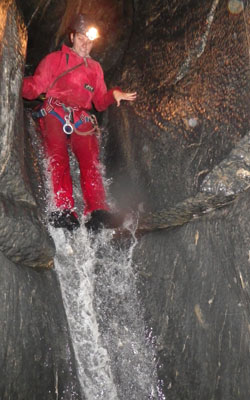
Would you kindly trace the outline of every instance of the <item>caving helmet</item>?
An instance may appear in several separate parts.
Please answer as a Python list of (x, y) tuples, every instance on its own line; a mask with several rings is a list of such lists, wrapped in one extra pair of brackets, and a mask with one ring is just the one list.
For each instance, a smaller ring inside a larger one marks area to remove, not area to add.
[(99, 37), (99, 35), (98, 30), (92, 18), (89, 16), (85, 14), (77, 14), (72, 20), (69, 26), (69, 32), (72, 33), (80, 33), (85, 35), (89, 38), (88, 39), (92, 41)]

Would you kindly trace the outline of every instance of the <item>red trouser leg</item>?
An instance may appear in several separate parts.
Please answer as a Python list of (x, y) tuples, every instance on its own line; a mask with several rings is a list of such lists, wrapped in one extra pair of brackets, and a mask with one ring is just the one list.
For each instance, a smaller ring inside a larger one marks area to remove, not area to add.
[(95, 135), (88, 135), (84, 136), (78, 135), (74, 132), (71, 136), (71, 143), (72, 149), (77, 158), (79, 165), (81, 177), (81, 185), (84, 199), (85, 203), (85, 208), (84, 213), (86, 214), (95, 210), (99, 209), (103, 209), (108, 210), (109, 208), (106, 202), (106, 198), (101, 175), (99, 169), (99, 163), (98, 159), (99, 153), (98, 141)]
[(43, 133), (45, 148), (49, 161), (49, 171), (51, 176), (54, 194), (54, 200), (56, 208), (65, 209), (72, 209), (74, 206), (74, 200), (72, 194), (73, 191), (72, 186), (72, 179), (70, 174), (69, 157), (67, 147), (69, 141), (63, 131), (61, 122), (54, 116), (48, 114), (43, 120)]

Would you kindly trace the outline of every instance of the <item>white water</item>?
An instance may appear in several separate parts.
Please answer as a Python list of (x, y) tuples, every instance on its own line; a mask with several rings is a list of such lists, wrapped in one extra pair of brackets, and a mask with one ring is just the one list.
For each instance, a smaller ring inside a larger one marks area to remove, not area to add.
[(78, 374), (83, 392), (87, 400), (101, 399), (106, 400), (131, 399), (140, 400), (164, 398), (157, 387), (156, 370), (152, 345), (146, 338), (146, 332), (136, 291), (136, 281), (132, 263), (132, 253), (135, 241), (125, 249), (120, 248), (112, 242), (112, 232), (104, 231), (94, 238), (90, 238), (84, 227), (75, 233), (73, 237), (64, 233), (61, 229), (50, 229), (56, 245), (55, 267), (58, 274), (62, 290), (63, 299), (73, 343), (76, 358), (78, 365)]

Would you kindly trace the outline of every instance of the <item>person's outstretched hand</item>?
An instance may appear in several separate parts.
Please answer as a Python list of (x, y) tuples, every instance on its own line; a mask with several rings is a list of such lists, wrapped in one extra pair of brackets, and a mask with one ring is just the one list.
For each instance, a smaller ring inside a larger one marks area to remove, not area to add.
[(114, 90), (113, 93), (113, 95), (117, 103), (118, 108), (120, 105), (121, 100), (132, 101), (134, 101), (136, 99), (137, 93), (135, 92), (130, 93), (124, 92), (118, 90)]

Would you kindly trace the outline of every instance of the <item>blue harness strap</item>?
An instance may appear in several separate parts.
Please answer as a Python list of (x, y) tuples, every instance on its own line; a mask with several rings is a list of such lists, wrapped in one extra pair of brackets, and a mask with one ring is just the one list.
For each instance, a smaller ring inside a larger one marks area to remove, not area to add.
[[(55, 111), (53, 110), (48, 113), (54, 115), (63, 125), (67, 122)], [(74, 124), (76, 128), (77, 128), (84, 123), (82, 122), (84, 121), (80, 120), (78, 121)]]
[[(48, 112), (43, 108), (41, 108), (41, 109), (32, 113), (33, 118), (40, 118), (44, 117), (48, 114), (50, 114), (54, 116), (60, 121), (63, 126), (67, 123), (66, 120), (61, 117), (56, 111), (52, 110)], [(84, 123), (90, 122), (93, 123), (91, 116), (87, 116), (83, 118), (85, 119), (79, 119), (76, 123), (72, 124), (77, 128)]]
[(77, 128), (82, 124), (84, 123), (82, 122), (84, 121), (80, 120), (75, 123), (75, 127)]
[(66, 122), (58, 113), (53, 110), (48, 113), (53, 115), (64, 125)]

